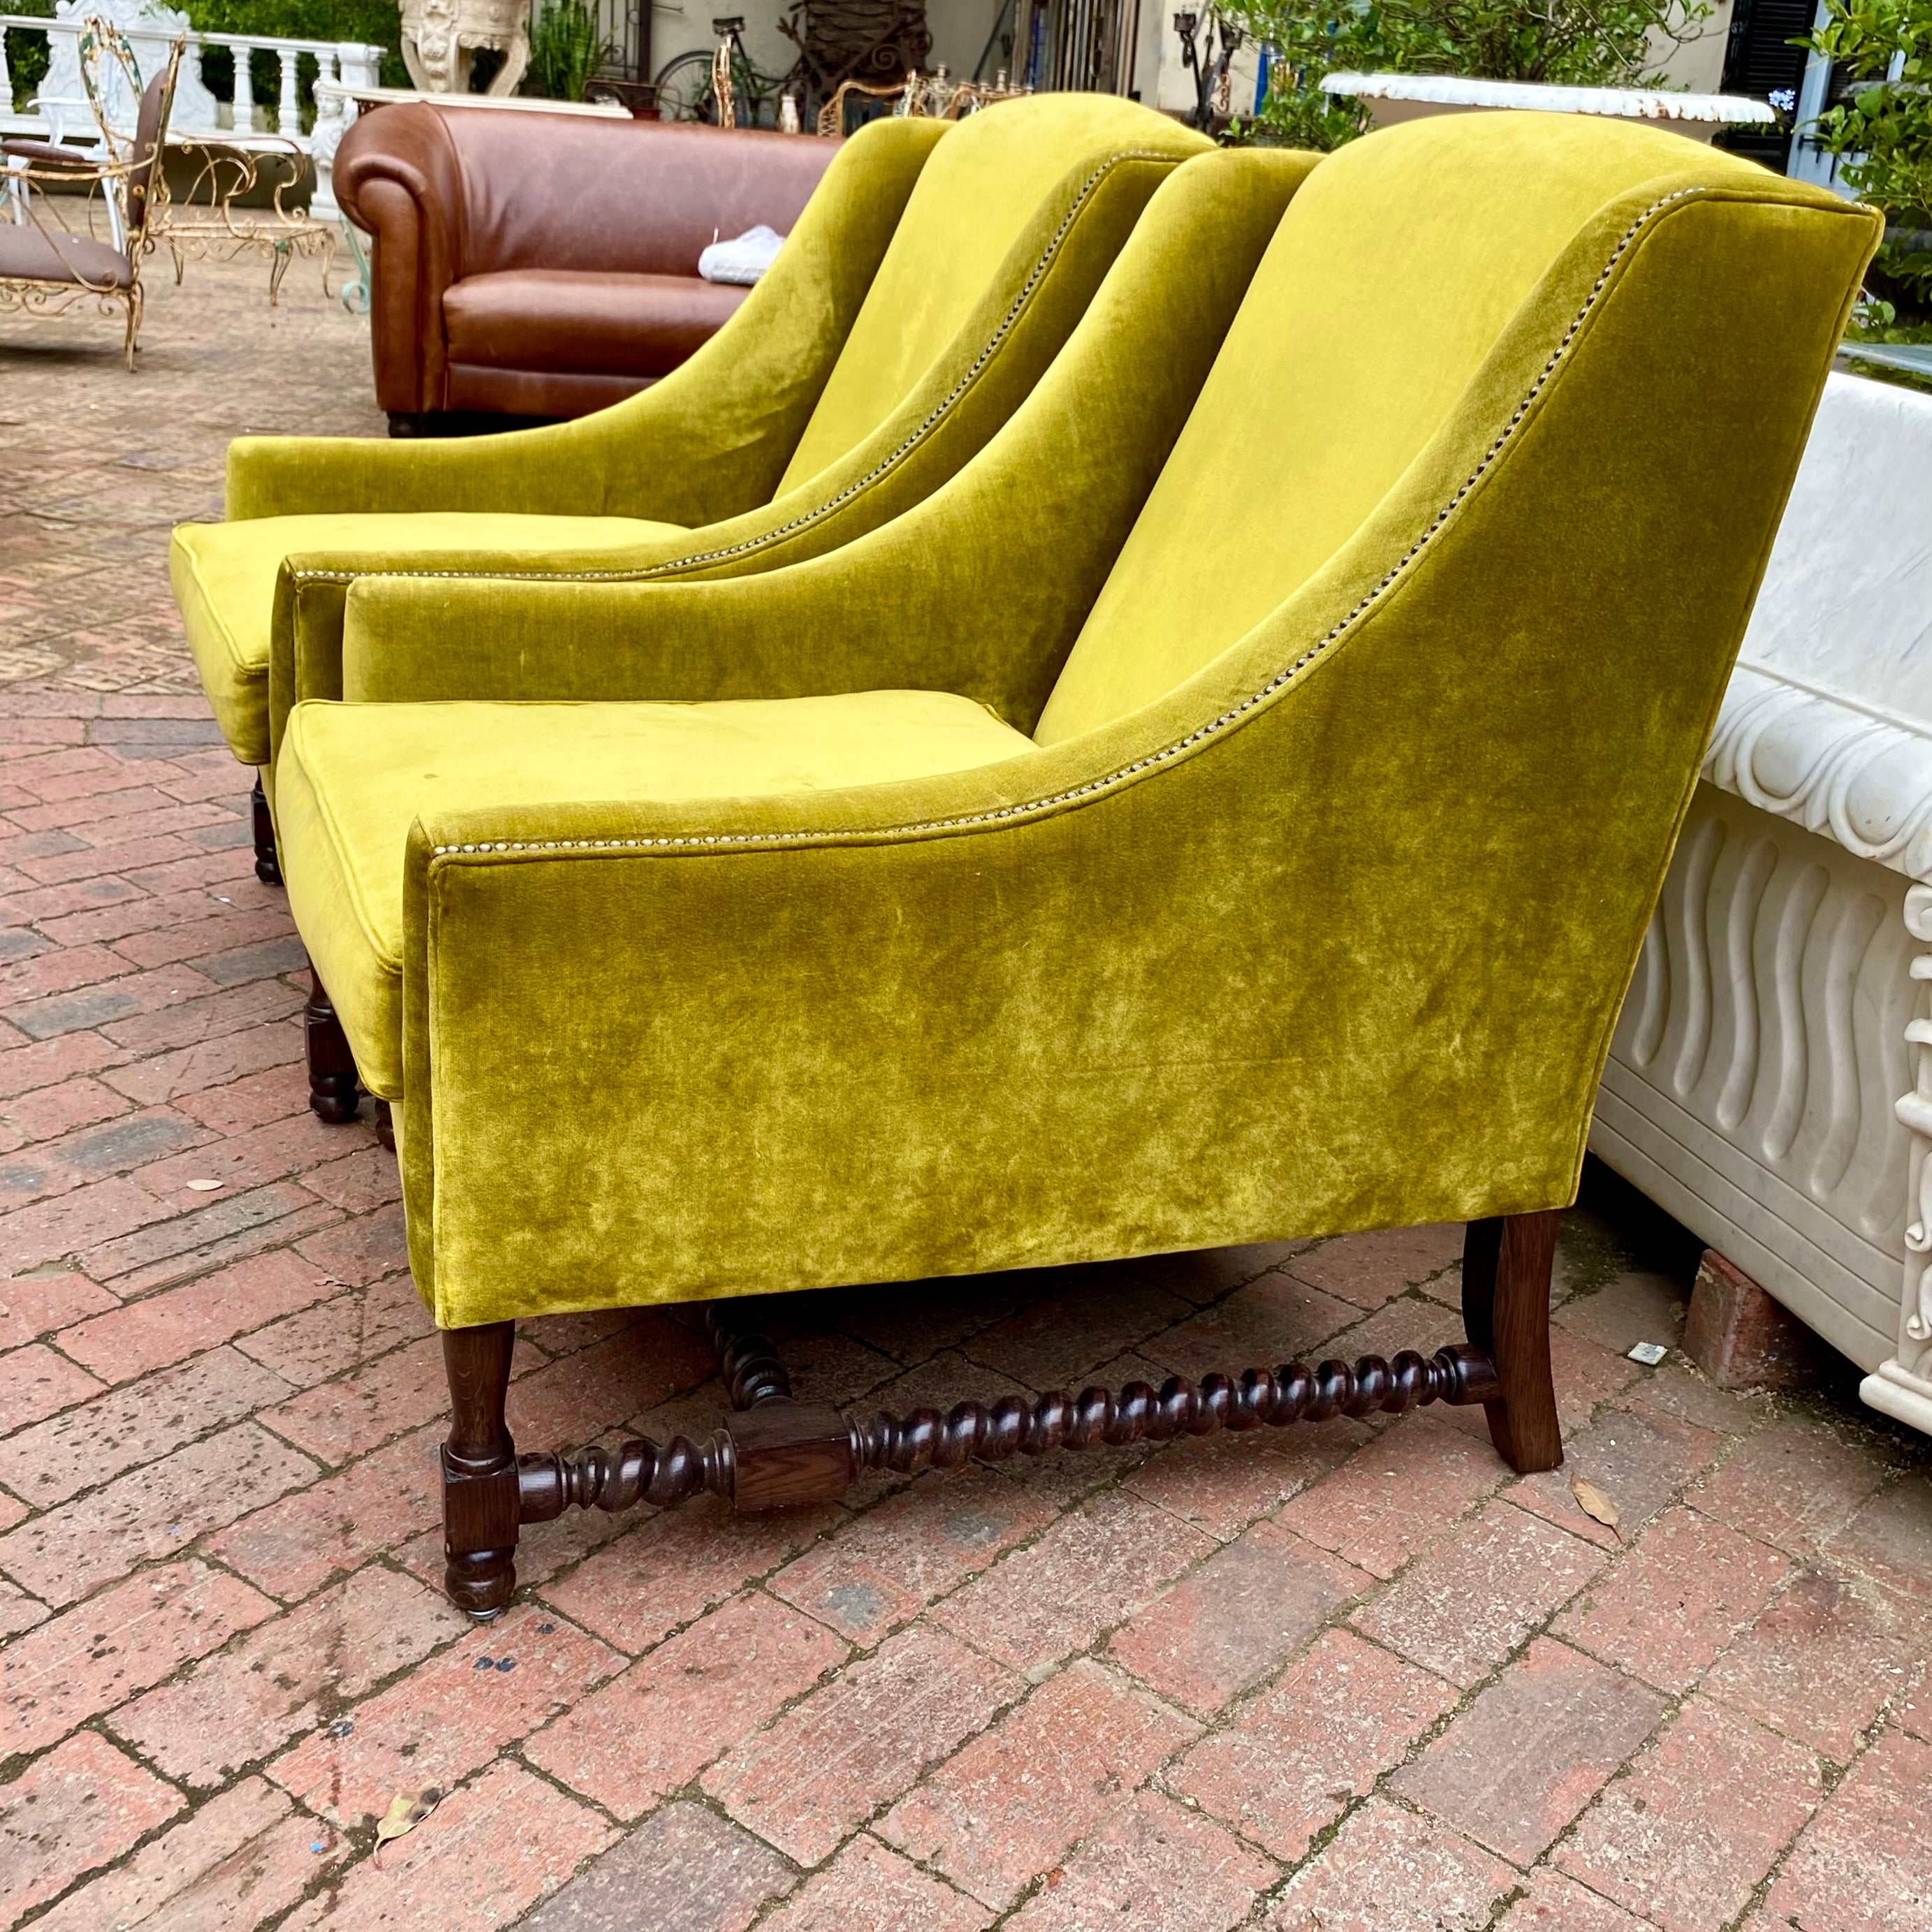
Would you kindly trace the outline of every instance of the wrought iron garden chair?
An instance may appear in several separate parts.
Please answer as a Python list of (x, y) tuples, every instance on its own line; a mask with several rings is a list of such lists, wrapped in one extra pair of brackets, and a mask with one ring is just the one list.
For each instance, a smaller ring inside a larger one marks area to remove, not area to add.
[[(4, 147), (12, 220), (0, 224), (0, 310), (52, 316), (92, 301), (103, 314), (125, 314), (124, 356), (132, 372), (142, 310), (141, 260), (154, 247), (158, 209), (166, 194), (160, 160), (185, 41), (178, 38), (161, 72), (142, 88), (131, 50), (116, 29), (98, 19), (87, 22), (82, 38), (82, 70), (101, 135), (99, 149), (84, 150), (58, 144), (10, 140)], [(130, 84), (140, 103), (131, 136), (124, 140), (116, 132), (104, 74), (110, 72)], [(56, 202), (78, 204), (88, 232), (77, 233), (56, 218)], [(94, 232), (97, 211), (104, 212), (109, 238), (104, 242)]]

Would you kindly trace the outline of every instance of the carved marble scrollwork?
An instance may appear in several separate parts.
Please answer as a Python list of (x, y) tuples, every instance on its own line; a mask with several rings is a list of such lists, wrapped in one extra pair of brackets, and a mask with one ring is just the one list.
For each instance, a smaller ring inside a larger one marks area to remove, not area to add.
[(1640, 960), (1604, 1076), (1592, 1142), (1600, 1155), (1755, 1277), (1868, 1373), (1865, 1400), (1932, 1430), (1932, 1020), (1926, 1012), (1932, 960), (1932, 733), (1765, 669), (1742, 664), (1734, 675), (1672, 866)]
[(1846, 850), (1915, 878), (1932, 878), (1932, 736), (1831, 693), (1806, 688), (1782, 676), (1740, 664), (1734, 674), (1704, 767), (1708, 780), (1757, 807), (1828, 837)]

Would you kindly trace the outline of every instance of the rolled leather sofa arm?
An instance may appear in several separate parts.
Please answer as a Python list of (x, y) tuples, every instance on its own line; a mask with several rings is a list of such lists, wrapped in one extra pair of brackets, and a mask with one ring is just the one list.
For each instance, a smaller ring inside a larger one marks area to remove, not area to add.
[(362, 116), (344, 138), (334, 163), (336, 197), (351, 221), (373, 237), (381, 257), (382, 272), (373, 280), (370, 322), (378, 403), (392, 414), (416, 414), (440, 407), (447, 357), (442, 304), (446, 288), (462, 277), (463, 176), (443, 115), (428, 105), (396, 103)]

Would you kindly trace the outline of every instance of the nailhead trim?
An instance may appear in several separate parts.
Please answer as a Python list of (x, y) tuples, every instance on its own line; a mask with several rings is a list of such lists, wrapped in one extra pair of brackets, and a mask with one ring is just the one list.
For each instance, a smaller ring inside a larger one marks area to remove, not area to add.
[(314, 571), (292, 572), (296, 581), (353, 583), (361, 576), (424, 579), (482, 579), (509, 581), (642, 582), (740, 556), (775, 544), (824, 519), (880, 482), (913, 453), (960, 402), (1014, 328), (1078, 219), (1108, 175), (1128, 161), (1175, 162), (1174, 155), (1150, 149), (1121, 151), (1101, 164), (1088, 177), (998, 326), (951, 389), (894, 450), (831, 498), (770, 531), (712, 550), (682, 556), (655, 566), (628, 570), (540, 569)]
[(1405, 574), (1504, 449), (1569, 350), (1624, 254), (1655, 214), (1701, 190), (1687, 188), (1664, 197), (1643, 210), (1621, 237), (1576, 314), (1501, 432), (1448, 502), (1438, 509), (1424, 531), (1374, 586), (1320, 639), (1262, 687), (1219, 716), (1158, 750), (1081, 785), (1056, 794), (987, 812), (878, 828), (855, 834), (852, 830), (541, 842), (507, 841), (435, 847), (432, 856), (491, 853), (561, 852), (725, 846), (794, 846), (814, 842), (848, 842), (856, 836), (885, 839), (992, 824), (1054, 809), (1118, 788), (1137, 774), (1168, 763), (1239, 719), (1274, 695), (1344, 635)]

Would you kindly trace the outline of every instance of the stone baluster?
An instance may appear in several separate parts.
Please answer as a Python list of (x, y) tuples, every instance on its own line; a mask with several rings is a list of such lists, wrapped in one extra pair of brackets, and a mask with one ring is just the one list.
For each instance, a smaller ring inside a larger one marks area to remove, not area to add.
[(13, 89), (6, 51), (6, 32), (0, 28), (0, 109), (10, 112), (13, 104)]
[(380, 50), (358, 44), (338, 44), (336, 50), (340, 79), (351, 88), (374, 86), (378, 83)]
[(278, 113), (278, 132), (285, 136), (298, 136), (302, 130), (298, 93), (298, 50), (286, 46), (278, 50), (280, 71), (280, 96)]
[(232, 130), (238, 134), (254, 131), (255, 125), (250, 68), (251, 47), (246, 43), (237, 42), (230, 44), (235, 63), (232, 94)]

